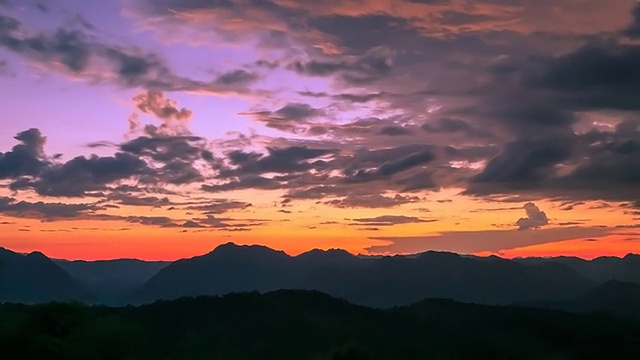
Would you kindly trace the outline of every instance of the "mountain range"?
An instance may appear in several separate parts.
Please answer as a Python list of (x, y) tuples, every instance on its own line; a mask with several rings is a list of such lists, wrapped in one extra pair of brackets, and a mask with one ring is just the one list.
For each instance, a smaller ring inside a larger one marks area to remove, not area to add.
[[(418, 254), (375, 257), (353, 255), (343, 250), (314, 250), (294, 256), (259, 245), (243, 246), (227, 243), (206, 254), (173, 262), (148, 262), (130, 259), (99, 261), (78, 261), (52, 260), (40, 253), (18, 254), (4, 249), (0, 250), (0, 301), (21, 302), (43, 302), (55, 300), (75, 300), (112, 305), (142, 304), (188, 296), (216, 295), (248, 291), (267, 292), (282, 289), (316, 290), (356, 304), (380, 308), (408, 305), (427, 298), (440, 298), (479, 304), (525, 304), (562, 309), (569, 308), (603, 286), (613, 287), (609, 292), (624, 293), (630, 290), (618, 284), (622, 283), (640, 286), (640, 256), (628, 255), (623, 258), (605, 257), (592, 260), (565, 257), (549, 258), (505, 259), (494, 256), (481, 257), (431, 251)], [(590, 307), (573, 307), (591, 310), (607, 307), (603, 304)]]

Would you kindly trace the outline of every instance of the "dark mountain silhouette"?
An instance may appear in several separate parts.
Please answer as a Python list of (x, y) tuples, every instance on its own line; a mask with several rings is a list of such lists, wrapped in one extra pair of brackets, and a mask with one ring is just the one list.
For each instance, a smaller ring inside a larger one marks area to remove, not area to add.
[(73, 280), (71, 276), (40, 252), (33, 252), (27, 255), (19, 254), (0, 247), (0, 301), (32, 303), (56, 300), (86, 299), (86, 294), (78, 284)]
[(144, 306), (115, 308), (82, 306), (78, 304), (14, 305), (0, 305), (0, 345), (4, 357), (12, 359), (223, 359), (227, 360), (264, 359), (292, 360), (477, 359), (640, 359), (640, 324), (608, 316), (597, 316), (540, 309), (463, 304), (447, 300), (425, 300), (410, 306), (384, 310), (357, 306), (318, 292), (281, 290), (261, 295), (257, 293), (240, 293), (216, 297), (200, 297), (158, 302)]
[(570, 299), (594, 285), (567, 266), (559, 263), (521, 263), (498, 258), (480, 258), (440, 252), (428, 252), (413, 256), (397, 256), (377, 258), (360, 258), (339, 250), (325, 251), (314, 250), (294, 257), (262, 246), (239, 246), (229, 243), (218, 247), (209, 254), (175, 262), (160, 271), (129, 299), (134, 303), (152, 302), (157, 299), (172, 299), (184, 296), (205, 295), (220, 295), (237, 291), (267, 291), (279, 289), (298, 289), (317, 290), (360, 304), (379, 307), (388, 307), (407, 304), (426, 298), (448, 298), (467, 302), (503, 304), (541, 299)]
[(40, 253), (22, 255), (6, 250), (0, 251), (0, 300), (32, 302), (71, 299), (113, 305), (149, 303), (159, 299), (174, 299), (185, 296), (210, 295), (222, 295), (232, 292), (253, 291), (266, 292), (281, 289), (317, 290), (359, 304), (377, 307), (388, 307), (405, 305), (427, 298), (446, 298), (464, 302), (487, 304), (541, 303), (569, 311), (570, 303), (598, 285), (612, 279), (640, 279), (640, 256), (628, 255), (623, 258), (604, 257), (589, 261), (568, 257), (506, 260), (495, 256), (480, 257), (433, 251), (407, 256), (385, 256), (377, 257), (355, 256), (343, 250), (314, 250), (294, 256), (262, 246), (239, 246), (229, 243), (218, 247), (208, 254), (171, 263), (149, 262), (127, 259), (107, 261), (52, 261)]
[(161, 270), (137, 291), (132, 299), (136, 302), (149, 302), (159, 299), (171, 299), (186, 296), (223, 294), (242, 291), (268, 291), (286, 287), (294, 276), (289, 266), (291, 258), (285, 253), (262, 246), (239, 246), (229, 243), (217, 247), (214, 251), (204, 255), (176, 261)]
[(167, 266), (170, 262), (151, 262), (134, 259), (118, 259), (114, 260), (88, 261), (76, 260), (78, 261), (57, 260), (53, 261), (64, 270), (90, 293), (93, 301), (103, 303), (115, 305), (119, 304), (125, 296), (141, 286), (163, 268)]
[(611, 280), (640, 283), (640, 255), (634, 254), (629, 254), (622, 258), (614, 257), (599, 257), (592, 260), (585, 260), (580, 258), (572, 257), (536, 258), (516, 259), (515, 261), (526, 263), (559, 263), (567, 266), (579, 274), (598, 283), (605, 282)]
[(545, 301), (540, 301), (522, 304), (523, 306), (527, 306), (554, 309), (572, 312), (599, 312), (606, 313), (623, 317), (631, 317), (640, 320), (640, 284), (614, 280), (610, 280), (604, 283), (571, 300), (559, 302)]

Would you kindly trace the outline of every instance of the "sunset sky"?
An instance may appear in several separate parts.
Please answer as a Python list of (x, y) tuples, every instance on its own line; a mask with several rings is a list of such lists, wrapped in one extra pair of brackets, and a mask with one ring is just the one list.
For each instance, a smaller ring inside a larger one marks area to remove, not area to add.
[(355, 254), (389, 254), (441, 250), (483, 255), (518, 256), (569, 255), (592, 257), (640, 252), (640, 4), (632, 0), (111, 0), (0, 0), (0, 246), (22, 252), (38, 250), (53, 258), (104, 259), (123, 257), (171, 260), (206, 253), (221, 243), (262, 244), (294, 254), (314, 248), (343, 248)]

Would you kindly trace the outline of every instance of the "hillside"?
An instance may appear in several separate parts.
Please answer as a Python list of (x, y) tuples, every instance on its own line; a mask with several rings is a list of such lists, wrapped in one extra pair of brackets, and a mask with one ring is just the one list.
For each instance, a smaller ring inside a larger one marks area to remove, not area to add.
[(405, 307), (383, 310), (353, 305), (317, 292), (286, 290), (266, 294), (248, 293), (233, 294), (222, 297), (200, 297), (158, 302), (140, 307), (110, 308), (65, 304), (52, 304), (32, 306), (14, 305), (0, 305), (0, 345), (7, 358), (69, 359), (240, 359), (316, 360), (331, 359), (403, 359), (454, 358), (477, 359), (556, 359), (604, 358), (631, 359), (640, 357), (640, 326), (609, 317), (571, 314), (557, 311), (463, 304), (446, 300), (427, 300)]
[(41, 253), (33, 252), (27, 255), (19, 254), (0, 247), (0, 302), (19, 302), (30, 303), (57, 300), (69, 300), (74, 299), (78, 300), (87, 299), (87, 294), (82, 288), (70, 275)]

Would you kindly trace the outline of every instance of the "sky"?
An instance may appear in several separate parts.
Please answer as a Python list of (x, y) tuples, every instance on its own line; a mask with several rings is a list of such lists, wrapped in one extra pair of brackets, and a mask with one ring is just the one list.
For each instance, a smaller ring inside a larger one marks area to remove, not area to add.
[(640, 253), (640, 4), (634, 0), (263, 0), (49, 0), (0, 0), (0, 246), (22, 252), (38, 250), (51, 257), (73, 259), (131, 258), (172, 260), (206, 253), (221, 243), (262, 244), (294, 255), (314, 248), (342, 248), (360, 254), (404, 254), (433, 250), (506, 257), (567, 255), (588, 258)]

